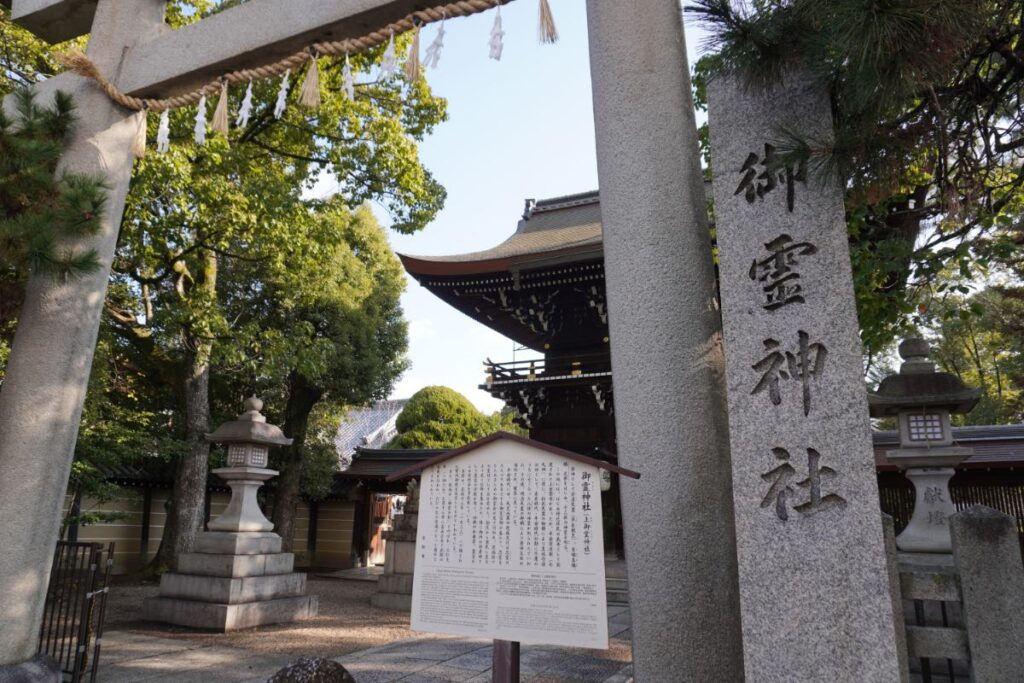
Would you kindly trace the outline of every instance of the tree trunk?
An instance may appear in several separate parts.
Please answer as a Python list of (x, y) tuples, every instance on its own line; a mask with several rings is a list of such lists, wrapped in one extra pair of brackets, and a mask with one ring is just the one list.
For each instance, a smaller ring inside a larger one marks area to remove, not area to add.
[(278, 478), (272, 516), (274, 531), (282, 537), (282, 550), (290, 553), (293, 547), (295, 518), (299, 500), (304, 448), (310, 413), (323, 394), (322, 390), (312, 385), (300, 374), (293, 372), (289, 378), (289, 390), (283, 429), (285, 435), (293, 439), (292, 445), (284, 448), (279, 464), (280, 474)]
[[(188, 350), (183, 387), (183, 400), (185, 411), (187, 452), (178, 462), (174, 485), (160, 547), (154, 561), (157, 568), (175, 569), (180, 554), (191, 551), (198, 533), (203, 529), (210, 445), (205, 441), (205, 434), (210, 431), (209, 387), (210, 361), (213, 348), (213, 338), (205, 326), (199, 325), (185, 340)], [(207, 252), (201, 275), (195, 286), (207, 296), (214, 296), (216, 291), (217, 261), (215, 252)]]

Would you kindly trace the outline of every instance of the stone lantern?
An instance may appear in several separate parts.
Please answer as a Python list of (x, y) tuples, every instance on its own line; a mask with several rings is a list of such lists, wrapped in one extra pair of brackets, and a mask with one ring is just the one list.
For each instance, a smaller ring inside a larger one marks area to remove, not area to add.
[(868, 394), (871, 417), (897, 417), (900, 448), (886, 452), (889, 461), (902, 470), (915, 487), (915, 504), (911, 520), (895, 541), (899, 549), (908, 552), (948, 553), (952, 550), (947, 518), (956, 512), (950, 494), (948, 485), (956, 466), (973, 454), (973, 449), (953, 446), (950, 415), (968, 413), (981, 397), (981, 390), (969, 388), (955, 375), (937, 371), (934, 363), (929, 360), (930, 347), (920, 337), (910, 337), (900, 344), (899, 353), (903, 361), (899, 373), (885, 378), (876, 391)]
[(228, 466), (212, 471), (228, 483), (232, 491), (230, 501), (222, 514), (208, 523), (209, 530), (198, 534), (191, 552), (181, 553), (175, 571), (162, 574), (159, 595), (145, 600), (144, 611), (148, 619), (197, 628), (227, 631), (311, 618), (318, 613), (317, 596), (306, 595), (306, 574), (294, 572), (294, 553), (282, 552), (282, 538), (272, 531), (273, 525), (260, 510), (256, 497), (258, 489), (279, 472), (267, 468), (270, 445), (291, 445), (278, 427), (268, 424), (261, 412), (264, 403), (253, 396), (245, 401), (245, 412), (235, 420), (224, 424), (205, 438), (212, 443), (225, 443), (228, 448)]
[(273, 530), (273, 525), (263, 514), (257, 502), (257, 491), (265, 482), (279, 473), (267, 468), (269, 448), (274, 445), (288, 446), (293, 440), (286, 437), (278, 426), (268, 424), (260, 412), (264, 403), (254, 396), (244, 401), (245, 412), (235, 420), (223, 424), (211, 434), (206, 435), (206, 440), (213, 444), (222, 443), (228, 446), (228, 466), (212, 471), (226, 481), (232, 492), (230, 501), (224, 512), (208, 524), (209, 530), (235, 532), (256, 532)]

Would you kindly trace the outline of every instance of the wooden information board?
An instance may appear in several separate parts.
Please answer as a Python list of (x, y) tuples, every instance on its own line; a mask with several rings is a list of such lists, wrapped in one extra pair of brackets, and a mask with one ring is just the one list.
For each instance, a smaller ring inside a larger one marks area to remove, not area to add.
[[(518, 642), (608, 649), (607, 612), (599, 468), (603, 463), (555, 449), (511, 435), (497, 435), (426, 463), (422, 472), (411, 625), (416, 630)], [(617, 472), (635, 475), (611, 466)]]

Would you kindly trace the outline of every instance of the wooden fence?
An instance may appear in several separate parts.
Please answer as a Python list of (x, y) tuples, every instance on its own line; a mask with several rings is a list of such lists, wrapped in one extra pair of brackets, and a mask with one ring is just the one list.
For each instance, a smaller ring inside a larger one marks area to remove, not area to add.
[[(1015, 470), (997, 470), (989, 472), (976, 472), (968, 471), (958, 474), (951, 480), (950, 487), (951, 496), (958, 511), (977, 505), (983, 505), (999, 510), (1016, 518), (1022, 545), (1024, 549), (1024, 474)], [(893, 517), (897, 534), (908, 524), (914, 507), (914, 488), (901, 473), (887, 472), (879, 474), (879, 491), (882, 510)]]

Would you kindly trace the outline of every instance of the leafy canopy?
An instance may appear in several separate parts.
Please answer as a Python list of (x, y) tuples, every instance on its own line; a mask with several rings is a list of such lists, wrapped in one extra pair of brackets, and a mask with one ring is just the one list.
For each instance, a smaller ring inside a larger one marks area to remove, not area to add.
[(507, 415), (500, 412), (490, 416), (483, 415), (465, 396), (450, 388), (441, 386), (429, 386), (420, 390), (411, 397), (396, 421), (397, 435), (389, 444), (389, 448), (455, 448), (466, 444), (499, 430), (509, 430), (510, 421)]
[(1024, 204), (1024, 112), (1020, 103), (1024, 80), (1024, 4), (1014, 0), (755, 0), (747, 11), (729, 0), (696, 0), (688, 10), (707, 22), (712, 32), (714, 53), (697, 62), (694, 80), (699, 104), (706, 102), (706, 80), (725, 74), (737, 75), (751, 88), (770, 87), (792, 69), (801, 69), (818, 78), (831, 96), (836, 138), (829, 144), (800, 137), (799, 131), (779, 131), (780, 165), (806, 159), (816, 172), (835, 177), (846, 189), (846, 207), (863, 340), (869, 353), (878, 352), (905, 328), (918, 306), (927, 306), (940, 275), (947, 268), (984, 276), (992, 262), (1015, 247), (1006, 230), (1019, 222)]

